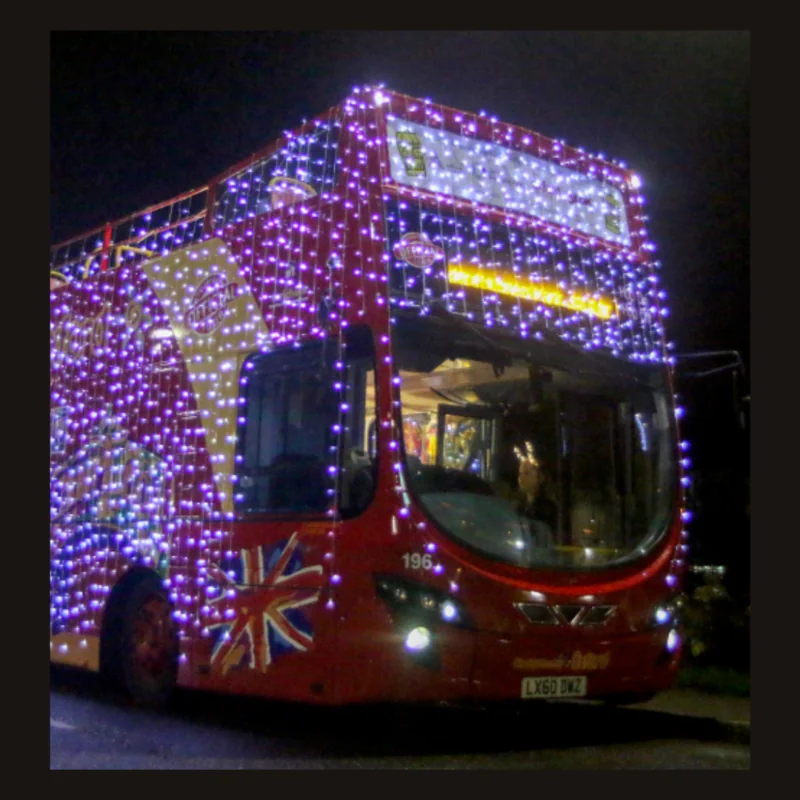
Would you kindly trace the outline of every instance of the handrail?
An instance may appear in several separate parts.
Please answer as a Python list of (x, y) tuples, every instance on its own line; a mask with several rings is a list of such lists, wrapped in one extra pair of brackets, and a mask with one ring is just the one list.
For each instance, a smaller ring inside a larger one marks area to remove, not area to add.
[(80, 240), (85, 239), (95, 234), (102, 232), (110, 225), (112, 228), (134, 219), (145, 214), (154, 212), (166, 207), (190, 198), (208, 191), (210, 185), (205, 186), (187, 191), (162, 202), (149, 206), (125, 216), (91, 229), (83, 233), (62, 241), (51, 246), (51, 251), (59, 249)]
[[(112, 221), (105, 223), (50, 246), (51, 252), (98, 234), (102, 233), (109, 227), (114, 228), (145, 214), (154, 212), (181, 201), (189, 199), (204, 192), (209, 192), (209, 199), (213, 199), (213, 191), (214, 187), (234, 174), (268, 154), (278, 146), (287, 137), (284, 133), (230, 167), (218, 173), (203, 186), (185, 192), (167, 200), (147, 207)], [(322, 113), (304, 122), (296, 132), (300, 135), (314, 128), (316, 124), (322, 122), (342, 104), (335, 104)], [(208, 202), (203, 214), (207, 214), (209, 206)], [(193, 215), (190, 221), (195, 221), (197, 216)]]

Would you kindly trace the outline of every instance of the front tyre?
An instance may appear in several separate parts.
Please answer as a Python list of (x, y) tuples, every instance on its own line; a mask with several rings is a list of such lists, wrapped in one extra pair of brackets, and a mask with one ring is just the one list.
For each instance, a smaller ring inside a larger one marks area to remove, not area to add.
[(172, 614), (172, 606), (160, 580), (154, 575), (148, 575), (135, 583), (121, 605), (120, 612), (110, 633), (112, 638), (111, 647), (114, 677), (122, 689), (138, 704), (150, 706), (159, 706), (164, 704), (172, 693), (177, 680), (179, 647), (176, 627)]

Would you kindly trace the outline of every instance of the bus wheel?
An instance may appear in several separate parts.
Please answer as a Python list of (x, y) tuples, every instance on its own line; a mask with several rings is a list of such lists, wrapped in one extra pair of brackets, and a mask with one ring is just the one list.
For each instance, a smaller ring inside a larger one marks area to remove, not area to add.
[(135, 583), (124, 600), (112, 634), (113, 638), (112, 649), (116, 657), (114, 672), (119, 684), (134, 701), (142, 705), (155, 706), (164, 704), (170, 695), (176, 683), (178, 667), (178, 640), (170, 601), (159, 579), (154, 575), (147, 575)]

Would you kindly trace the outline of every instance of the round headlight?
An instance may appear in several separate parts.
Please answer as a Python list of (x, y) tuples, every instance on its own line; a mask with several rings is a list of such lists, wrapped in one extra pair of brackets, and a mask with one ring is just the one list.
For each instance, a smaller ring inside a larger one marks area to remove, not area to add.
[(669, 633), (667, 638), (666, 645), (666, 649), (670, 652), (674, 652), (679, 647), (680, 643), (680, 637), (676, 629), (672, 629)]
[(441, 615), (444, 620), (450, 622), (454, 621), (458, 615), (456, 605), (449, 601), (445, 601), (441, 606)]
[(654, 619), (657, 624), (665, 624), (669, 622), (672, 616), (670, 609), (663, 607), (657, 607), (654, 614)]
[(427, 648), (431, 642), (431, 632), (425, 627), (417, 627), (408, 632), (405, 642), (405, 646), (409, 651), (418, 652)]

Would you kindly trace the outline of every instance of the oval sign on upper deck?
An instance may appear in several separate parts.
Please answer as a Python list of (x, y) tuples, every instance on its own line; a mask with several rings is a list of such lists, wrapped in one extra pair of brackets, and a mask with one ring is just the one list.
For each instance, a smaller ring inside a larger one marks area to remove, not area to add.
[(422, 269), (432, 266), (436, 260), (443, 258), (444, 254), (443, 249), (435, 244), (423, 233), (407, 233), (393, 246), (393, 253), (399, 259), (406, 262), (415, 267)]

